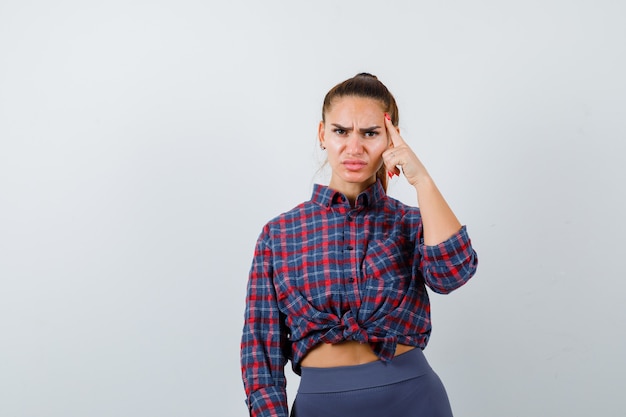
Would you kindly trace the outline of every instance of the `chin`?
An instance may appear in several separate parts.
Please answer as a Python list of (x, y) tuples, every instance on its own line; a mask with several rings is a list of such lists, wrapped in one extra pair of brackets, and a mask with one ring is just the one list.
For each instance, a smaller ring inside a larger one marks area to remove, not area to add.
[(349, 183), (358, 184), (371, 183), (375, 182), (375, 176), (374, 174), (370, 175), (366, 175), (360, 174), (362, 175), (349, 175), (345, 177), (344, 176), (344, 181), (348, 182)]

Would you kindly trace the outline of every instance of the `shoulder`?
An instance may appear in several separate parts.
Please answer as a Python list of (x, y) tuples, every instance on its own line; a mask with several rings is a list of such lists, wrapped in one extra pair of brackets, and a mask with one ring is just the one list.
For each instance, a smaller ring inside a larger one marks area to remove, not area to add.
[(411, 206), (404, 203), (390, 196), (386, 196), (384, 202), (383, 206), (383, 210), (393, 213), (404, 221), (417, 221), (421, 220), (421, 213), (419, 207)]
[(309, 200), (301, 203), (291, 209), (276, 216), (267, 222), (262, 229), (262, 235), (270, 238), (274, 237), (278, 234), (282, 234), (292, 229), (301, 227), (302, 224), (314, 217), (316, 213), (323, 208), (319, 205)]

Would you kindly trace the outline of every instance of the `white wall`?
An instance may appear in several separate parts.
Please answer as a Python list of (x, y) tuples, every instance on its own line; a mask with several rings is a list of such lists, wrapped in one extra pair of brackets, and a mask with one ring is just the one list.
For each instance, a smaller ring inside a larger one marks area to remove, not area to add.
[[(84, 1), (3, 0), (0, 4), (0, 415), (14, 417), (187, 416), (246, 416), (237, 358), (247, 276), (255, 240), (265, 221), (309, 197), (321, 156), (314, 138), (323, 94), (336, 83), (364, 70), (378, 75), (395, 94), (400, 106), (402, 133), (427, 166), (472, 237), (480, 259), (479, 272), (467, 286), (448, 296), (433, 296), (434, 333), (426, 354), (446, 385), (457, 417), (546, 416), (614, 416), (623, 414), (624, 334), (624, 201), (626, 118), (626, 4), (619, 1), (520, 1), (428, 2), (318, 1), (314, 2)], [(396, 178), (389, 193), (411, 204), (416, 200), (411, 190)], [(294, 394), (298, 380), (291, 377), (290, 396)]]

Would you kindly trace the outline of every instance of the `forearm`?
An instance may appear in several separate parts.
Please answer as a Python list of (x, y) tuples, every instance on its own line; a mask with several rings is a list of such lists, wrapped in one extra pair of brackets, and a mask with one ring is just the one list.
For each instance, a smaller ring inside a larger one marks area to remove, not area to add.
[(445, 200), (443, 196), (432, 179), (429, 175), (425, 175), (415, 182), (414, 186), (417, 192), (418, 204), (422, 217), (424, 245), (433, 246), (443, 242), (460, 230), (461, 224)]
[(274, 272), (272, 266), (273, 251), (269, 240), (267, 227), (258, 239), (248, 281), (243, 331), (241, 342), (241, 362), (242, 376), (247, 397), (247, 402), (251, 417), (288, 417), (288, 412), (284, 369), (287, 359), (284, 354), (284, 345), (287, 341), (287, 332), (277, 304), (277, 298), (272, 279)]

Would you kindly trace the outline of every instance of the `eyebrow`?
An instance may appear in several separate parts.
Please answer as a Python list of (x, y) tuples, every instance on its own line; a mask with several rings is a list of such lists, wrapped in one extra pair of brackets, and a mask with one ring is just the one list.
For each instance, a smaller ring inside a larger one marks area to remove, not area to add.
[[(364, 133), (374, 131), (381, 128), (380, 126), (376, 125), (375, 126), (364, 128), (359, 129), (359, 133)], [(346, 127), (345, 127), (335, 123), (331, 123), (333, 127), (346, 131), (351, 131), (354, 129)]]

